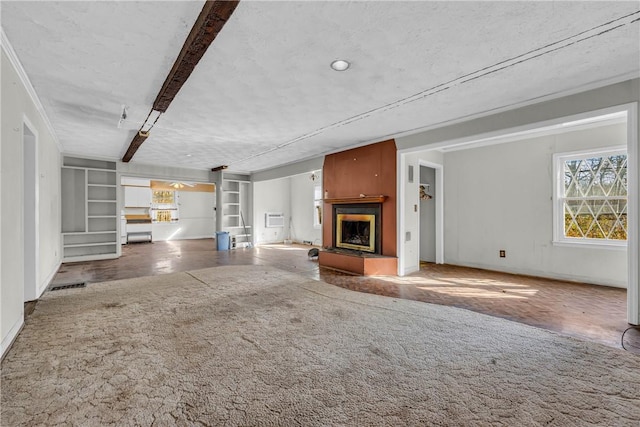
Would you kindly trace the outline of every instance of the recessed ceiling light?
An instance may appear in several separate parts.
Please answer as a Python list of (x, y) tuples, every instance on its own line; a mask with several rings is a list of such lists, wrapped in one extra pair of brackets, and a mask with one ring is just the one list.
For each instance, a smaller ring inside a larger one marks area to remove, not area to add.
[(192, 154), (186, 154), (186, 157), (192, 157)]
[(343, 71), (347, 70), (350, 66), (349, 62), (345, 60), (334, 60), (330, 65), (333, 70), (338, 71)]

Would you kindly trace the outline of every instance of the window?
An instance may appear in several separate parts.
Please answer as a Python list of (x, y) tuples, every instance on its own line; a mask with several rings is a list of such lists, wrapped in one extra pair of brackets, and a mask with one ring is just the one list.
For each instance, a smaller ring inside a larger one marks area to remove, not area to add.
[(322, 222), (322, 208), (323, 210), (322, 203), (323, 203), (322, 196), (322, 186), (318, 184), (319, 185), (314, 185), (314, 207), (313, 214), (314, 220), (313, 225), (314, 223), (314, 228), (321, 228)]
[(169, 204), (173, 205), (175, 202), (175, 191), (164, 191), (154, 190), (152, 194), (152, 204)]
[(627, 238), (627, 159), (626, 148), (611, 148), (604, 150), (576, 153), (554, 154), (554, 163), (556, 182), (554, 213), (555, 220), (554, 241), (562, 243), (597, 244), (625, 246)]
[(177, 196), (175, 191), (163, 190), (153, 190), (152, 195), (152, 206), (151, 213), (153, 222), (173, 222), (178, 220), (177, 213), (178, 213), (176, 200)]

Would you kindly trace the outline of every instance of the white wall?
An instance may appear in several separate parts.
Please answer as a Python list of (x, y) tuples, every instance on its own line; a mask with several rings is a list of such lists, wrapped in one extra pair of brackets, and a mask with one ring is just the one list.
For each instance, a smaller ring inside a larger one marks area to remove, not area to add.
[(207, 237), (212, 238), (215, 234), (215, 226), (213, 213), (215, 204), (215, 194), (202, 192), (190, 192), (178, 191), (179, 215), (179, 221), (184, 229), (184, 238), (203, 238)]
[(38, 163), (39, 179), (38, 186), (39, 190), (38, 203), (39, 243), (39, 251), (38, 298), (52, 279), (60, 264), (62, 257), (59, 249), (61, 245), (61, 219), (60, 215), (61, 209), (61, 168), (60, 153), (56, 144), (42, 123), (34, 124), (39, 131), (38, 144)]
[[(310, 179), (311, 172), (275, 179), (253, 182), (254, 244), (261, 244), (282, 242), (286, 239), (290, 239), (296, 242), (310, 241), (316, 245), (322, 245), (322, 228), (314, 228), (313, 222), (314, 214), (314, 186), (322, 182), (321, 173), (317, 170), (315, 173), (318, 177), (315, 181)], [(285, 227), (265, 228), (265, 216), (266, 212), (282, 212), (285, 216)]]
[[(552, 242), (553, 219), (552, 212), (553, 178), (552, 173), (552, 157), (553, 153), (626, 144), (626, 124), (619, 124), (603, 127), (454, 152), (445, 154), (445, 258), (447, 263), (525, 274), (625, 287), (627, 282), (627, 251), (588, 247), (582, 248), (554, 246)], [(506, 258), (499, 258), (498, 252), (502, 249), (506, 250)]]
[[(398, 228), (398, 234), (399, 242), (398, 247), (403, 249), (399, 264), (399, 274), (402, 275), (411, 273), (419, 270), (420, 240), (419, 225), (419, 186), (420, 176), (419, 157), (417, 153), (412, 153), (401, 157), (399, 173), (401, 183), (399, 203), (404, 214), (398, 214), (398, 218), (403, 217), (403, 227)], [(409, 172), (410, 166), (413, 170), (413, 181), (409, 183)]]
[[(628, 131), (629, 165), (629, 185), (631, 189), (629, 200), (628, 282), (627, 293), (628, 310), (626, 319), (632, 324), (640, 324), (640, 263), (637, 258), (640, 251), (640, 216), (637, 191), (640, 185), (640, 157), (638, 153), (638, 137), (640, 133), (640, 109), (637, 104), (640, 99), (640, 79), (637, 78), (604, 86), (579, 88), (567, 94), (555, 94), (536, 103), (510, 107), (497, 111), (485, 113), (461, 122), (457, 121), (429, 128), (415, 135), (395, 138), (400, 158), (413, 151), (444, 147), (453, 143), (463, 143), (525, 130), (548, 124), (557, 124), (568, 117), (583, 118), (605, 110), (625, 111), (629, 113)], [(399, 246), (400, 267), (405, 257), (403, 247)], [(398, 232), (402, 233), (402, 217)], [(445, 201), (448, 195), (443, 194)]]
[[(253, 210), (254, 216), (253, 220), (254, 240), (254, 244), (261, 244), (283, 242), (285, 238), (290, 238), (289, 231), (289, 220), (291, 216), (291, 203), (290, 178), (273, 179), (275, 180), (253, 182)], [(285, 227), (265, 228), (265, 212), (280, 212), (284, 214), (285, 218)]]
[(156, 223), (152, 225), (153, 240), (156, 241), (184, 239), (213, 238), (215, 234), (215, 224), (213, 212), (215, 204), (215, 193), (178, 191), (176, 192), (179, 209), (179, 220), (175, 223)]
[(322, 177), (320, 172), (316, 170), (315, 175), (318, 177), (314, 180), (310, 179), (311, 173), (306, 173), (290, 177), (291, 209), (291, 239), (295, 242), (309, 241), (316, 245), (322, 245), (322, 227), (314, 228), (314, 186), (318, 185), (322, 185)]
[(304, 174), (323, 169), (324, 160), (324, 156), (317, 157), (270, 169), (257, 172), (251, 174), (251, 181), (264, 181), (290, 177), (296, 175)]
[(41, 113), (41, 106), (21, 69), (10, 47), (3, 38), (1, 62), (1, 88), (2, 98), (0, 175), (1, 195), (1, 230), (0, 311), (1, 352), (3, 354), (22, 326), (24, 319), (23, 242), (23, 172), (22, 133), (24, 116), (33, 125), (37, 134), (38, 191), (39, 251), (39, 258), (36, 295), (40, 296), (57, 270), (61, 260), (60, 199), (60, 153), (54, 136), (47, 125), (47, 121)]
[[(2, 231), (4, 227), (3, 212), (3, 205), (2, 190), (4, 180), (2, 179), (3, 173), (2, 150), (2, 144), (0, 143), (0, 192), (1, 190), (0, 197), (0, 358), (4, 355), (5, 351), (13, 337), (8, 327), (5, 327), (4, 299), (4, 290), (3, 271), (2, 267), (4, 259), (2, 255), (2, 244), (3, 240)], [(0, 66), (4, 66), (6, 59), (4, 56), (4, 52), (0, 49), (1, 62)], [(2, 95), (4, 82), (0, 82), (0, 100), (3, 100)], [(3, 106), (1, 101), (0, 104), (0, 118), (2, 118)], [(4, 141), (4, 135), (3, 132), (0, 136), (0, 142)], [(4, 122), (0, 123), (1, 129), (5, 129)], [(5, 74), (0, 69), (0, 77)], [(11, 323), (11, 317), (8, 317), (8, 322)]]
[(137, 177), (149, 179), (155, 179), (169, 181), (208, 182), (213, 182), (213, 175), (210, 171), (194, 169), (143, 164), (132, 162), (127, 163), (117, 162), (117, 170), (122, 176), (131, 177)]

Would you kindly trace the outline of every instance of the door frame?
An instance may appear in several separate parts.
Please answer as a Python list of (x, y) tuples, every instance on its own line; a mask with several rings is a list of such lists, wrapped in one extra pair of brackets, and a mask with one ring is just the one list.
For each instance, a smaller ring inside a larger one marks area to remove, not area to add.
[(21, 132), (22, 154), (22, 167), (23, 171), (21, 191), (22, 199), (22, 221), (23, 253), (23, 285), (24, 289), (23, 298), (24, 302), (35, 300), (39, 297), (38, 283), (40, 266), (39, 259), (39, 175), (38, 152), (39, 139), (37, 129), (24, 114)]

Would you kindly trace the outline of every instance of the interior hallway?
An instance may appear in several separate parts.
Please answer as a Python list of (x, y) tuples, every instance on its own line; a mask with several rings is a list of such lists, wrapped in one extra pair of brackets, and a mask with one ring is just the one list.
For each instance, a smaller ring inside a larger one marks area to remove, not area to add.
[[(458, 307), (519, 322), (620, 348), (622, 332), (630, 326), (626, 323), (626, 290), (501, 273), (469, 268), (423, 263), (420, 271), (408, 276), (363, 277), (350, 275), (319, 267), (317, 261), (307, 258), (308, 245), (266, 245), (253, 248), (228, 251), (216, 251), (214, 239), (201, 239), (124, 245), (121, 259), (63, 264), (52, 283), (65, 284), (80, 282), (97, 282), (193, 270), (224, 265), (269, 265), (351, 290)], [(640, 354), (640, 330), (632, 329), (625, 334), (624, 343), (627, 350)]]

